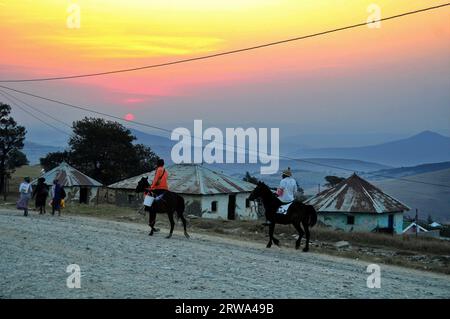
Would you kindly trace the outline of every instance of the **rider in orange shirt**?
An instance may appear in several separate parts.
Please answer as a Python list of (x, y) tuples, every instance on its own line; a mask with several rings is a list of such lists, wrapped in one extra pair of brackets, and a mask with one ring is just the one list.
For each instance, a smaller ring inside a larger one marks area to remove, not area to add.
[(168, 191), (168, 181), (167, 183), (168, 176), (168, 172), (165, 170), (164, 165), (164, 160), (162, 159), (158, 159), (157, 163), (157, 167), (153, 181), (150, 187), (150, 191), (152, 192), (158, 197)]

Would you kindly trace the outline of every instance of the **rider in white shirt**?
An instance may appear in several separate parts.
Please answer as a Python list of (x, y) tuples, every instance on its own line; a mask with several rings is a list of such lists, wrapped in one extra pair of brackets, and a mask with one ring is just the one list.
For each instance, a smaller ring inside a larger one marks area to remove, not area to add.
[[(282, 203), (282, 205), (287, 204), (293, 201), (294, 201), (296, 192), (297, 192), (297, 184), (296, 180), (292, 177), (292, 173), (289, 167), (288, 166), (288, 170), (283, 171), (282, 176), (282, 180), (281, 180), (278, 188), (276, 194), (277, 192), (278, 197)], [(267, 226), (271, 224), (271, 222), (267, 220), (266, 221), (263, 225)]]
[(288, 168), (288, 169), (284, 171), (283, 172), (279, 187), (277, 191), (280, 200), (284, 203), (288, 203), (292, 202), (295, 198), (295, 194), (297, 191), (297, 184), (296, 180), (292, 177), (292, 173), (289, 167)]

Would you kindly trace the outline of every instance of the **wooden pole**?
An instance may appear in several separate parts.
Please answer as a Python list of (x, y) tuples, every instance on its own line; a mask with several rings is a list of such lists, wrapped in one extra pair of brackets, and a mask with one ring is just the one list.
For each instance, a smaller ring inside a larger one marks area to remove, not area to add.
[(418, 236), (419, 227), (418, 220), (418, 209), (416, 208), (415, 222), (416, 224), (416, 239)]

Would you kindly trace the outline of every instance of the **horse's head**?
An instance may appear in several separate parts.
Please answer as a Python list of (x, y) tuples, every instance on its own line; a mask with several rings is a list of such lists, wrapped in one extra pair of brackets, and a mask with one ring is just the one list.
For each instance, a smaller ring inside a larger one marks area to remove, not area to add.
[(259, 181), (256, 186), (254, 190), (251, 193), (248, 198), (248, 200), (253, 201), (257, 199), (262, 197), (267, 190), (271, 191), (270, 190), (269, 187), (263, 182)]
[(142, 177), (138, 183), (138, 184), (135, 189), (136, 193), (144, 192), (144, 190), (150, 186), (149, 182), (148, 181), (148, 177)]

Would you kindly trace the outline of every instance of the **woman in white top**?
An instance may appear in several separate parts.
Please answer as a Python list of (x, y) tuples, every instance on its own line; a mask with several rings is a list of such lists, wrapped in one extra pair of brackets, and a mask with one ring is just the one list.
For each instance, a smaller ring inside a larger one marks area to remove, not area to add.
[(24, 216), (28, 216), (28, 203), (32, 196), (32, 187), (30, 183), (30, 179), (29, 177), (25, 177), (23, 182), (20, 184), (19, 189), (20, 196), (17, 204), (17, 208), (19, 209), (23, 209), (24, 211)]

